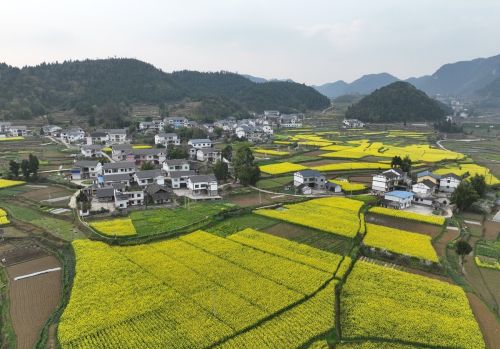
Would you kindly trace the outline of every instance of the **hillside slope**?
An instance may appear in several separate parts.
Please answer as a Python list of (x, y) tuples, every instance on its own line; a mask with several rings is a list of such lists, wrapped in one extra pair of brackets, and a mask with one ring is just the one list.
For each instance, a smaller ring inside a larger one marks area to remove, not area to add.
[(406, 82), (398, 81), (377, 90), (362, 99), (357, 103), (349, 107), (346, 113), (346, 118), (356, 118), (364, 121), (373, 122), (392, 122), (415, 121), (433, 121), (441, 119), (445, 116), (446, 112), (437, 101), (430, 98), (423, 92)]
[[(329, 100), (310, 87), (292, 82), (277, 82), (255, 83), (240, 75), (227, 72), (205, 73), (186, 71), (166, 73), (149, 64), (133, 59), (102, 59), (98, 60), (71, 61), (27, 67), (20, 69), (0, 63), (0, 115), (4, 114), (8, 118), (28, 118), (54, 110), (75, 108), (82, 116), (91, 111), (93, 106), (112, 102), (125, 104), (140, 103), (158, 104), (188, 100), (206, 102), (215, 106), (214, 100), (231, 107), (220, 109), (232, 112), (262, 111), (266, 109), (275, 109), (287, 112), (301, 111), (326, 108), (329, 104)], [(206, 110), (206, 114), (217, 114), (219, 110)], [(211, 115), (216, 117), (228, 115)]]

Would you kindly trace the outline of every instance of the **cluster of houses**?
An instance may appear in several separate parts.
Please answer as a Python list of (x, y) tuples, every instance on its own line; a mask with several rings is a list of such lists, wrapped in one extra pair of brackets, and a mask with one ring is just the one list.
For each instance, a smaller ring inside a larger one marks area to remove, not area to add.
[(315, 193), (330, 192), (337, 193), (341, 193), (341, 186), (335, 183), (329, 182), (326, 178), (321, 172), (315, 170), (306, 169), (294, 173), (294, 179), (293, 183), (295, 190), (304, 194), (309, 195)]
[(188, 197), (194, 200), (219, 199), (217, 180), (213, 174), (199, 174), (193, 169), (190, 161), (182, 159), (162, 159), (161, 167), (149, 170), (141, 170), (138, 162), (127, 159), (113, 162), (102, 163), (97, 160), (77, 160), (70, 171), (71, 180), (92, 180), (93, 184), (86, 187), (83, 191), (91, 198), (93, 203), (99, 208), (104, 203), (112, 203), (115, 209), (125, 209), (130, 207), (151, 204), (163, 204), (171, 202), (174, 195)]
[(0, 122), (0, 138), (26, 136), (29, 134), (29, 130), (28, 130), (27, 126), (18, 126), (14, 125), (13, 126), (11, 122)]
[(437, 175), (429, 171), (420, 172), (416, 174), (416, 181), (413, 183), (411, 179), (400, 169), (392, 168), (372, 177), (372, 191), (382, 196), (383, 194), (382, 206), (400, 209), (410, 207), (413, 203), (428, 206), (436, 206), (438, 198), (448, 197), (452, 193), (453, 193), (460, 183), (462, 178), (452, 173)]

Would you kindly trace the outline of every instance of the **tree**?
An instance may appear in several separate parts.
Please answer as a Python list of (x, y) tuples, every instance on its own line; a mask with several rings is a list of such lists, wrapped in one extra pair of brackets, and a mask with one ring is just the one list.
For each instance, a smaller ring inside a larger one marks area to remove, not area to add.
[(30, 175), (30, 167), (29, 162), (27, 159), (23, 159), (20, 166), (21, 168), (22, 173), (26, 180), (28, 180)]
[(229, 161), (233, 160), (232, 159), (232, 153), (233, 149), (231, 145), (226, 145), (222, 150), (221, 154), (223, 155), (221, 156)]
[(20, 164), (17, 162), (13, 160), (10, 160), (9, 165), (9, 167), (10, 171), (15, 178), (19, 177)]
[(460, 184), (452, 194), (451, 198), (451, 202), (456, 205), (459, 210), (464, 210), (470, 207), (479, 197), (478, 193), (474, 189), (469, 181), (464, 180)]
[(235, 177), (239, 180), (241, 184), (246, 185), (252, 185), (256, 183), (260, 178), (260, 169), (254, 162), (254, 157), (249, 147), (247, 146), (239, 148), (233, 161)]
[(480, 175), (476, 173), (470, 180), (471, 185), (477, 193), (479, 196), (483, 196), (485, 194), (487, 187), (486, 181), (485, 180), (485, 176), (481, 175)]
[(164, 126), (164, 132), (167, 133), (171, 133), (175, 132), (175, 128), (170, 124), (168, 124)]
[(407, 154), (403, 159), (400, 167), (403, 172), (409, 173), (411, 170), (412, 161), (410, 157)]
[(214, 133), (217, 138), (220, 138), (221, 137), (223, 133), (223, 129), (220, 127), (215, 127), (214, 129)]
[(455, 248), (456, 253), (460, 256), (461, 264), (463, 265), (464, 256), (465, 256), (472, 252), (473, 249), (471, 245), (466, 241), (461, 239), (456, 243)]
[(401, 167), (403, 163), (403, 161), (401, 157), (399, 156), (394, 156), (391, 161), (391, 167), (396, 168)]
[(154, 165), (151, 161), (148, 161), (144, 162), (141, 166), (141, 170), (153, 170), (155, 168)]
[(81, 210), (84, 211), (88, 211), (91, 207), (91, 201), (89, 197), (82, 191), (80, 191), (76, 198), (76, 201), (80, 207)]
[(222, 161), (217, 161), (214, 166), (213, 169), (215, 177), (220, 181), (225, 180), (227, 180), (229, 176), (229, 173), (228, 164)]
[(185, 146), (169, 146), (167, 150), (167, 158), (170, 159), (186, 159), (188, 156), (188, 152)]
[(38, 174), (39, 165), (39, 161), (37, 157), (38, 156), (32, 155), (34, 154), (29, 154), (28, 162), (29, 164), (29, 170), (32, 175), (36, 178)]

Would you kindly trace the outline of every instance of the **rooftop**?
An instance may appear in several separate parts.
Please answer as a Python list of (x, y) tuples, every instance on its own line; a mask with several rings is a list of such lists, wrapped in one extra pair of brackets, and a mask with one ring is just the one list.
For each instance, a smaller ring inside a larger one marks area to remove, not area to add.
[(151, 170), (146, 170), (138, 171), (134, 174), (140, 179), (144, 179), (156, 177), (164, 175), (162, 174), (164, 173), (160, 170), (158, 169), (155, 169)]
[(195, 172), (191, 170), (187, 171), (179, 171), (171, 172), (171, 173), (170, 177), (173, 178), (190, 177), (196, 174), (195, 173)]
[(189, 140), (189, 143), (211, 143), (211, 140), (209, 139), (193, 139)]
[(307, 170), (303, 170), (296, 172), (302, 175), (304, 177), (320, 177), (321, 175), (321, 173), (319, 171), (315, 170), (311, 170), (305, 169)]
[(211, 182), (216, 181), (216, 177), (214, 175), (210, 174), (211, 175), (198, 175), (190, 176), (190, 181), (194, 183), (207, 182)]
[(388, 196), (392, 196), (403, 199), (407, 199), (415, 195), (414, 194), (414, 193), (406, 191), (395, 190), (395, 191), (386, 192), (385, 194), (386, 198)]
[(75, 162), (74, 167), (95, 167), (100, 163), (96, 160), (82, 160)]
[(103, 169), (111, 169), (130, 168), (135, 168), (135, 164), (134, 162), (120, 161), (122, 162), (106, 163), (103, 165)]

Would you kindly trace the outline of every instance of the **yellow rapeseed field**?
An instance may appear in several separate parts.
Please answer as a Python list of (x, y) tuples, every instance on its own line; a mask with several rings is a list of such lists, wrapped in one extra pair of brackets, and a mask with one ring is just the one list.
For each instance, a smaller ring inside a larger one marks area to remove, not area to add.
[(341, 321), (343, 338), (372, 338), (405, 341), (431, 347), (438, 347), (470, 349), (484, 349), (485, 345), (481, 332), (469, 305), (468, 300), (464, 292), (460, 287), (444, 282), (363, 261), (357, 261), (341, 291), (341, 306), (342, 312)]
[(347, 192), (354, 191), (358, 191), (366, 189), (365, 185), (361, 183), (357, 183), (349, 182), (348, 180), (344, 180), (340, 179), (335, 180), (331, 179), (333, 180), (329, 180), (329, 182), (334, 183), (340, 185), (343, 191)]
[(3, 141), (17, 141), (24, 140), (24, 137), (20, 136), (15, 136), (17, 137), (0, 137), (0, 142)]
[(273, 155), (280, 156), (287, 155), (290, 153), (285, 151), (280, 151), (269, 149), (257, 148), (253, 148), (252, 151), (256, 153), (259, 153), (267, 155)]
[(117, 218), (115, 219), (107, 220), (91, 222), (90, 225), (95, 229), (101, 233), (105, 235), (112, 236), (128, 236), (137, 235), (136, 230), (130, 218)]
[(7, 213), (6, 211), (0, 208), (0, 225), (9, 224), (10, 222), (8, 218)]
[[(378, 157), (391, 158), (395, 156), (399, 156), (404, 157), (408, 155), (412, 160), (414, 162), (437, 162), (447, 160), (459, 160), (464, 158), (463, 154), (451, 151), (436, 148), (432, 148), (429, 144), (421, 145), (415, 144), (401, 147), (392, 145), (387, 145), (380, 142), (371, 143), (367, 140), (359, 140), (357, 141), (349, 141), (350, 144), (359, 144), (355, 147), (352, 147), (342, 150), (321, 154), (322, 157), (337, 158), (348, 158), (357, 159), (369, 156), (374, 156)], [(325, 150), (329, 149), (321, 148)]]
[(488, 168), (475, 164), (469, 164), (463, 163), (465, 164), (460, 164), (456, 166), (452, 166), (440, 168), (433, 173), (440, 175), (451, 173), (456, 175), (461, 176), (467, 173), (471, 176), (469, 178), (477, 174), (485, 176), (485, 180), (488, 185), (495, 185), (500, 183), (500, 180), (495, 176), (494, 176)]
[[(58, 336), (62, 348), (117, 348), (193, 348), (208, 347), (233, 348), (261, 348), (263, 343), (273, 348), (300, 347), (333, 328), (334, 322), (334, 286), (333, 273), (327, 270), (340, 261), (340, 256), (330, 256), (325, 252), (251, 230), (244, 230), (229, 240), (200, 231), (177, 238), (149, 244), (123, 247), (112, 247), (100, 242), (78, 240), (73, 242), (76, 258), (76, 271), (71, 297), (59, 323)], [(270, 318), (247, 331), (242, 331), (266, 318)], [(284, 308), (288, 309), (273, 317), (269, 317)], [(305, 300), (305, 295), (313, 295)]]
[(272, 175), (276, 174), (280, 174), (299, 171), (302, 170), (307, 169), (307, 167), (302, 165), (288, 162), (282, 162), (278, 163), (260, 166), (260, 170), (265, 173), (272, 174)]
[(360, 226), (360, 221), (358, 213), (363, 203), (359, 201), (345, 198), (335, 197), (316, 199), (296, 204), (284, 205), (283, 209), (262, 209), (254, 211), (255, 213), (272, 218), (278, 219), (332, 233), (348, 237), (354, 237), (358, 233)]
[(393, 209), (381, 207), (372, 207), (368, 212), (384, 215), (405, 219), (436, 225), (443, 225), (445, 222), (445, 218), (441, 216), (432, 216), (420, 214), (408, 211), (404, 211)]
[(317, 170), (322, 172), (337, 171), (357, 170), (374, 169), (381, 170), (390, 168), (390, 164), (386, 163), (378, 162), (343, 162), (341, 163), (336, 163), (323, 165), (312, 167), (312, 169)]
[(12, 180), (4, 179), (0, 179), (0, 189), (19, 185), (24, 184), (26, 183), (23, 181)]
[(150, 149), (153, 147), (150, 145), (133, 145), (132, 148), (135, 149)]
[(410, 232), (402, 230), (368, 223), (367, 225), (367, 233), (363, 241), (365, 245), (392, 252), (403, 255), (406, 255), (429, 261), (436, 262), (440, 261), (431, 243), (431, 237), (427, 235)]

